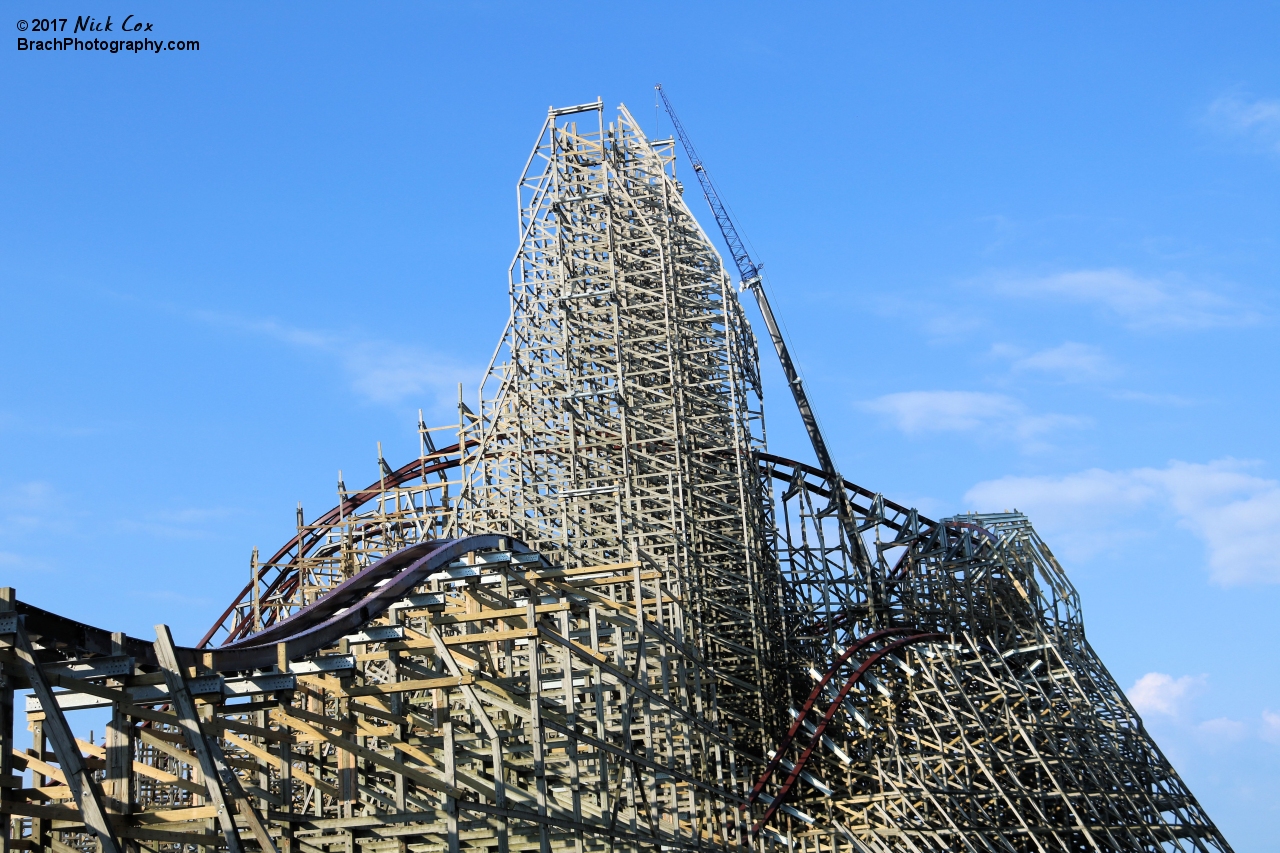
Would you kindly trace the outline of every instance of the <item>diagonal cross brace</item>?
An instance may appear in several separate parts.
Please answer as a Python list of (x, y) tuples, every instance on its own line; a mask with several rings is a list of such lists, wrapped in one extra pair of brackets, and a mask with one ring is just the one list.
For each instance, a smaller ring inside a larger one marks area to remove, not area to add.
[(265, 824), (249, 800), (216, 739), (208, 737), (201, 728), (193, 699), (187, 687), (168, 625), (156, 625), (157, 639), (154, 645), (177, 715), (177, 721), (189, 745), (198, 758), (208, 789), (210, 799), (217, 809), (217, 816), (230, 853), (244, 853), (229, 800), (233, 800), (237, 812), (244, 817), (264, 853), (278, 853)]
[(21, 617), (17, 618), (15, 629), (15, 650), (25, 669), (27, 676), (45, 714), (46, 732), (53, 744), (55, 753), (72, 794), (77, 802), (86, 827), (100, 838), (102, 853), (121, 853), (121, 847), (111, 831), (104, 806), (101, 792), (89, 772), (69, 726), (35, 654)]

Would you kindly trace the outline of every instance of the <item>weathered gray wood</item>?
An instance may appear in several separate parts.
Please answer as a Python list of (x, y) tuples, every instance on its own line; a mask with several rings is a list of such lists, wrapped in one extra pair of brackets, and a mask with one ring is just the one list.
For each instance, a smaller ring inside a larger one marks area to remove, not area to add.
[[(456, 771), (454, 735), (454, 725), (451, 719), (446, 721), (442, 724), (444, 773), (446, 784), (456, 787), (457, 782)], [(458, 816), (457, 800), (452, 795), (446, 795), (445, 804), (445, 809), (447, 816), (447, 835), (448, 853), (459, 853)]]
[(102, 796), (95, 781), (89, 773), (72, 732), (56, 700), (20, 618), (17, 623), (15, 634), (15, 650), (26, 671), (27, 676), (45, 714), (45, 733), (52, 742), (56, 756), (73, 795), (79, 806), (86, 827), (99, 838), (103, 853), (122, 853), (120, 844), (114, 835), (108, 822)]
[(243, 848), (228, 799), (238, 807), (239, 814), (246, 820), (264, 853), (278, 853), (265, 825), (228, 764), (217, 740), (206, 736), (201, 727), (198, 715), (177, 658), (176, 649), (168, 626), (156, 625), (157, 639), (155, 645), (157, 658), (164, 673), (177, 716), (177, 720), (191, 749), (199, 760), (211, 801), (218, 808), (218, 819), (230, 853), (242, 853)]
[[(132, 811), (133, 783), (134, 727), (124, 708), (118, 704), (114, 704), (104, 740), (106, 765), (104, 783), (108, 811), (125, 816)], [(124, 654), (124, 633), (118, 632), (112, 634), (113, 654)], [(129, 677), (125, 676), (108, 682), (111, 687), (127, 688)]]

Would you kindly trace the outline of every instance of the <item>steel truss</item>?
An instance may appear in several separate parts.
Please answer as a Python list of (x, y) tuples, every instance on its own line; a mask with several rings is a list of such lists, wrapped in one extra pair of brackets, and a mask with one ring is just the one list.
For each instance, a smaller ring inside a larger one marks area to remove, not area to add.
[[(756, 343), (719, 256), (683, 201), (671, 140), (650, 142), (624, 107), (610, 123), (600, 102), (550, 112), (519, 182), (520, 244), (509, 271), (511, 315), (473, 411), (460, 402), (457, 424), (429, 429), (419, 418), (420, 457), (396, 470), (379, 457), (377, 482), (350, 492), (339, 475), (337, 506), (307, 523), (300, 507), (295, 536), (267, 559), (251, 558), (249, 582), (195, 648), (176, 647), (162, 625), (154, 643), (94, 629), (0, 594), (0, 816), (8, 849), (329, 853), (651, 850), (942, 851), (1230, 851), (1145, 729), (1085, 638), (1077, 595), (1059, 565), (1022, 515), (964, 516), (936, 521), (844, 481), (766, 451)], [(75, 742), (65, 714), (92, 705), (113, 709), (105, 743)], [(13, 691), (24, 689), (35, 751), (12, 751)]]
[[(777, 460), (771, 475), (788, 484), (783, 494), (778, 552), (789, 582), (807, 604), (806, 620), (792, 646), (806, 658), (807, 682), (796, 686), (792, 725), (774, 748), (748, 799), (765, 807), (754, 828), (795, 849), (973, 851), (1172, 850), (1223, 851), (1231, 849), (1142, 726), (1140, 719), (1085, 638), (1077, 593), (1047, 547), (1022, 514), (960, 516), (935, 522), (846, 482), (868, 553), (874, 555), (873, 584), (855, 583), (862, 574), (832, 515), (826, 481), (817, 469)], [(867, 589), (884, 591), (877, 603)]]

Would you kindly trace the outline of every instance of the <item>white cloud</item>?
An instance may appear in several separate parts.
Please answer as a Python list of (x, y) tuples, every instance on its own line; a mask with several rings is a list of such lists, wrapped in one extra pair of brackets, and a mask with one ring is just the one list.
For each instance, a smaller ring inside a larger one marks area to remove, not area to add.
[(211, 598), (200, 596), (192, 596), (188, 594), (165, 590), (146, 590), (136, 593), (142, 596), (152, 599), (184, 607), (198, 607), (213, 603)]
[(1111, 397), (1115, 399), (1161, 406), (1173, 406), (1182, 407), (1195, 405), (1197, 401), (1181, 395), (1153, 393), (1125, 390), (1112, 393)]
[(413, 346), (382, 342), (360, 342), (344, 354), (343, 363), (355, 390), (374, 402), (395, 403), (407, 399), (429, 397), (433, 403), (446, 406), (456, 403), (458, 381), (475, 380), (478, 371), (460, 367), (452, 361)]
[(12, 485), (0, 492), (0, 506), (8, 509), (29, 510), (48, 508), (53, 500), (55, 491), (51, 483), (40, 481), (31, 481)]
[(455, 405), (458, 382), (475, 379), (479, 371), (459, 365), (452, 359), (416, 346), (396, 341), (349, 337), (291, 326), (270, 320), (253, 320), (212, 312), (195, 312), (193, 316), (210, 324), (268, 337), (299, 348), (321, 353), (338, 360), (353, 390), (374, 403), (395, 404), (410, 399), (444, 407)]
[(1185, 711), (1189, 702), (1204, 681), (1204, 677), (1183, 676), (1176, 679), (1166, 673), (1152, 672), (1141, 676), (1126, 692), (1131, 703), (1140, 714), (1161, 714), (1171, 716), (1179, 716)]
[(49, 562), (10, 551), (0, 551), (0, 570), (7, 571), (44, 571), (49, 570)]
[(1032, 414), (1019, 402), (1005, 395), (979, 392), (951, 391), (914, 391), (889, 394), (861, 404), (864, 409), (884, 416), (897, 428), (910, 435), (932, 432), (985, 432), (997, 437), (1016, 440), (1026, 450), (1042, 449), (1044, 435), (1060, 428), (1087, 426), (1088, 420), (1057, 414)]
[(1104, 547), (1125, 533), (1115, 529), (1117, 517), (1156, 506), (1169, 508), (1178, 516), (1179, 524), (1204, 542), (1212, 578), (1223, 585), (1257, 582), (1280, 583), (1280, 482), (1247, 473), (1253, 464), (1224, 458), (1207, 464), (1173, 461), (1163, 468), (1142, 468), (1116, 472), (1094, 469), (1058, 477), (1007, 477), (977, 484), (965, 494), (965, 505), (983, 511), (1018, 508), (1044, 529), (1072, 533), (1071, 540), (1084, 551)]
[(119, 529), (134, 532), (140, 532), (164, 538), (187, 539), (207, 538), (215, 527), (235, 512), (231, 510), (219, 509), (184, 508), (155, 510), (134, 515), (117, 522)]
[(1248, 99), (1236, 91), (1217, 98), (1209, 107), (1206, 113), (1206, 120), (1211, 127), (1223, 134), (1245, 139), (1260, 147), (1273, 153), (1280, 154), (1280, 99)]
[(1265, 709), (1262, 713), (1262, 724), (1260, 734), (1263, 739), (1273, 743), (1280, 744), (1280, 714)]
[(9, 533), (41, 527), (51, 520), (55, 510), (57, 493), (52, 484), (41, 481), (31, 481), (24, 483), (18, 483), (0, 489), (0, 532)]
[(1065, 381), (1081, 381), (1105, 379), (1117, 374), (1117, 368), (1098, 347), (1074, 342), (1065, 342), (1059, 346), (1029, 353), (1019, 348), (999, 344), (991, 349), (993, 355), (1010, 359), (1012, 369), (1016, 372), (1033, 372), (1053, 375)]
[(995, 282), (995, 289), (1002, 294), (1025, 297), (1049, 297), (1099, 306), (1129, 326), (1136, 328), (1202, 328), (1245, 325), (1259, 321), (1258, 313), (1208, 289), (1188, 285), (1177, 280), (1140, 276), (1124, 269), (1106, 268), (1066, 272), (1044, 277), (1004, 277)]
[(1150, 477), (1164, 487), (1183, 524), (1201, 536), (1209, 547), (1211, 567), (1218, 578), (1227, 581), (1248, 579), (1254, 567), (1265, 570), (1272, 580), (1280, 580), (1280, 483), (1245, 473), (1246, 464), (1227, 459), (1205, 465), (1174, 462), (1161, 471), (1150, 472)]
[(1225, 717), (1220, 717), (1203, 721), (1196, 726), (1199, 733), (1217, 744), (1238, 741), (1244, 738), (1247, 734), (1247, 728), (1243, 722)]

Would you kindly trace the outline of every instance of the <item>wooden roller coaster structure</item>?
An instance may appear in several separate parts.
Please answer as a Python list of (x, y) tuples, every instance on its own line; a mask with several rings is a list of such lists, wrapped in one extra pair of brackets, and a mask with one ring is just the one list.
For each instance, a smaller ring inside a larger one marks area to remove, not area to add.
[[(1230, 851), (1085, 639), (1077, 594), (1045, 544), (1019, 513), (931, 519), (839, 477), (831, 460), (815, 467), (767, 452), (756, 342), (719, 255), (684, 203), (673, 142), (648, 140), (624, 107), (608, 122), (601, 102), (550, 111), (520, 181), (520, 246), (510, 268), (511, 317), (472, 410), (460, 401), (456, 425), (419, 428), (420, 457), (351, 492), (340, 479), (336, 506), (307, 523), (268, 558), (252, 557), (249, 581), (198, 643), (179, 647), (162, 624), (151, 641), (84, 625), (0, 591), (0, 835), (7, 850), (314, 853), (705, 850), (882, 853), (889, 851)], [(111, 719), (101, 744), (76, 739), (67, 716), (83, 708), (107, 709)], [(33, 748), (15, 747), (16, 703), (24, 703)]]

